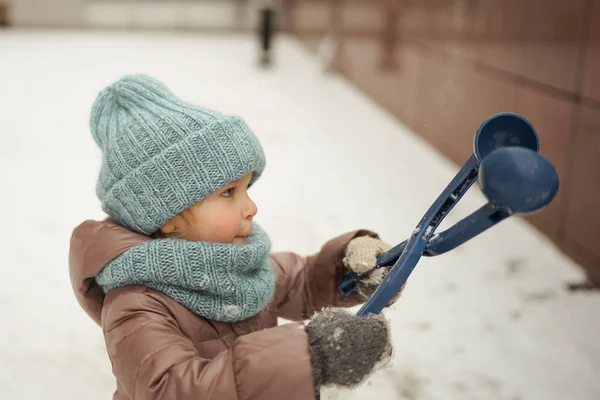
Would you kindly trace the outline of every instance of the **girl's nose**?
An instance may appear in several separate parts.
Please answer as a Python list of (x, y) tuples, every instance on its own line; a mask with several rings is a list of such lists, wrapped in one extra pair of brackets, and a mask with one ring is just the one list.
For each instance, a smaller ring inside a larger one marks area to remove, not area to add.
[(258, 212), (257, 205), (248, 197), (246, 205), (244, 211), (245, 212), (244, 219), (252, 219), (257, 213)]

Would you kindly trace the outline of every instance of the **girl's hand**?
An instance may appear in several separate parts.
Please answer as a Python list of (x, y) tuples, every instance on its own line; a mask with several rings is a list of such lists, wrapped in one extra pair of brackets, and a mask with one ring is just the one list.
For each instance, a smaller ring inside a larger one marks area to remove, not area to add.
[[(343, 262), (346, 268), (357, 275), (357, 287), (358, 293), (366, 299), (374, 292), (390, 270), (386, 268), (375, 268), (377, 263), (377, 256), (381, 255), (393, 247), (379, 239), (368, 236), (362, 236), (354, 239), (348, 244)], [(390, 302), (388, 306), (392, 305), (399, 298), (404, 286), (403, 286), (398, 293)]]
[(371, 315), (364, 317), (353, 315), (344, 310), (329, 308), (315, 314), (306, 326), (314, 382), (317, 393), (320, 387), (333, 385), (352, 388), (364, 381), (373, 371), (376, 367), (388, 364), (391, 359), (393, 351), (389, 324), (382, 315)]

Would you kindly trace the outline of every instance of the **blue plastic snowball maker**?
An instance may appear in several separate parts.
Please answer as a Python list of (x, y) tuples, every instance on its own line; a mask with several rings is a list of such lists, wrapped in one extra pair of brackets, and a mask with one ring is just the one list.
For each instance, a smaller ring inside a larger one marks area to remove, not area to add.
[[(475, 136), (474, 153), (425, 214), (408, 240), (401, 243), (378, 257), (377, 266), (391, 269), (378, 288), (359, 311), (357, 315), (378, 314), (400, 290), (414, 269), (421, 256), (433, 256), (445, 253), (459, 246), (513, 214), (529, 214), (538, 211), (550, 203), (556, 195), (559, 185), (558, 175), (550, 162), (539, 154), (539, 140), (534, 128), (526, 119), (514, 113), (503, 113), (492, 116), (481, 124)], [(486, 205), (441, 233), (435, 234), (437, 227), (478, 178), (482, 191), (489, 201)], [(356, 275), (348, 274), (339, 286), (340, 291), (347, 295), (355, 290)]]

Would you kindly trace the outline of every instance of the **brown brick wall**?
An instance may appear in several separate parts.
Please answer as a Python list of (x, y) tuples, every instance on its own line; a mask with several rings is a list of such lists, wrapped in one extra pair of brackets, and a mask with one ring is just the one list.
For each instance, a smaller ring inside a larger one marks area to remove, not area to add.
[[(344, 26), (346, 34), (339, 69), (350, 80), (456, 163), (462, 165), (471, 152), (474, 132), (483, 120), (497, 112), (514, 111), (530, 119), (540, 136), (541, 152), (553, 162), (561, 178), (561, 189), (554, 202), (543, 211), (527, 219), (583, 266), (594, 281), (600, 285), (600, 133), (600, 0), (440, 0), (406, 1), (380, 0), (371, 3), (387, 16), (391, 12), (384, 7), (396, 6), (395, 33), (393, 51), (386, 51), (385, 25), (365, 33), (364, 28), (354, 30), (350, 23)], [(305, 36), (306, 32), (295, 32), (311, 46), (319, 42), (320, 36)], [(386, 60), (396, 68), (381, 69), (382, 59)]]

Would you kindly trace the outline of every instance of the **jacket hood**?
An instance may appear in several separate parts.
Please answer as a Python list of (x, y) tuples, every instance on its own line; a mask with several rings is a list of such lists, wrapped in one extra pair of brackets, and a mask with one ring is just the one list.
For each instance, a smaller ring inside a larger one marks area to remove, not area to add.
[(73, 232), (70, 243), (69, 260), (69, 271), (72, 288), (80, 305), (84, 310), (96, 323), (100, 324), (102, 306), (104, 299), (104, 294), (102, 290), (95, 282), (95, 276), (111, 261), (131, 248), (151, 239), (151, 238), (128, 230), (114, 223), (110, 220), (102, 221), (92, 221), (88, 220), (77, 227)]

